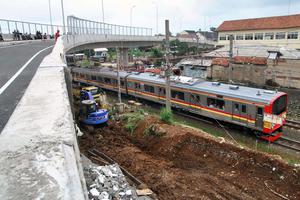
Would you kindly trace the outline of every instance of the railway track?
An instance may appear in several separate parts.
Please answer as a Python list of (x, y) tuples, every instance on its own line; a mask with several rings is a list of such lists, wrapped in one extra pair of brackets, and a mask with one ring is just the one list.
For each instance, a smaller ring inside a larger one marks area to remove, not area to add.
[(285, 126), (296, 129), (299, 129), (300, 131), (300, 122), (291, 120), (286, 120)]
[(282, 137), (280, 138), (273, 143), (284, 147), (290, 149), (294, 150), (298, 152), (300, 152), (300, 141), (298, 141), (284, 137)]

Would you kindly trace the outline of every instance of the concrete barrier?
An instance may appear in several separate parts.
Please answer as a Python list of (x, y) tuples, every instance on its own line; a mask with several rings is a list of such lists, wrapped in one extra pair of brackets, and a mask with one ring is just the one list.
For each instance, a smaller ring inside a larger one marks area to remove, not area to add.
[(0, 200), (13, 199), (61, 199), (80, 200), (86, 198), (86, 192), (85, 183), (81, 166), (73, 118), (71, 110), (65, 78), (64, 69), (65, 65), (61, 58), (63, 51), (62, 39), (55, 46), (51, 54), (46, 57), (41, 64), (22, 98), (2, 132), (0, 136)]

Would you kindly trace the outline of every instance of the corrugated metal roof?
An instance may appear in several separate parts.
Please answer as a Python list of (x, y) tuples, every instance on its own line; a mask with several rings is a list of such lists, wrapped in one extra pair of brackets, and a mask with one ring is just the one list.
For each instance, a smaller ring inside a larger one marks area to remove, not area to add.
[[(268, 104), (272, 99), (281, 93), (279, 92), (248, 87), (243, 86), (239, 86), (238, 89), (230, 89), (231, 84), (225, 84), (221, 83), (220, 85), (213, 85), (212, 82), (206, 81), (201, 79), (197, 79), (197, 80), (193, 85), (171, 82), (171, 86), (175, 87), (204, 92), (221, 95), (251, 101)], [(120, 73), (120, 77), (123, 78), (129, 74), (128, 78), (130, 79), (142, 81), (165, 85), (165, 79), (158, 75), (154, 75), (150, 73), (130, 73), (122, 71)], [(80, 68), (73, 68), (73, 72), (83, 72), (91, 74), (100, 74), (112, 77), (116, 77), (117, 73), (114, 71), (110, 71), (106, 69), (101, 69), (95, 70)]]

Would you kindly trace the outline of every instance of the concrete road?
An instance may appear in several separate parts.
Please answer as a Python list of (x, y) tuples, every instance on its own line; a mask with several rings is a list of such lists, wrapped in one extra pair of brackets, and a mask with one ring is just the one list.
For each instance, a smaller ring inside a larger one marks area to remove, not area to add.
[[(9, 119), (14, 110), (34, 75), (43, 58), (51, 52), (52, 48), (45, 49), (53, 44), (53, 42), (46, 41), (42, 41), (37, 43), (24, 44), (11, 46), (5, 46), (0, 48), (0, 133)], [(46, 49), (43, 51), (40, 50)]]

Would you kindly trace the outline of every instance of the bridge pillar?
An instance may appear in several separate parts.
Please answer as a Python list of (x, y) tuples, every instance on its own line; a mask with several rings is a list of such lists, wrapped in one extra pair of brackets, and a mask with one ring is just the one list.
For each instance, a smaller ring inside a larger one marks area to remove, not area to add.
[(120, 67), (120, 69), (124, 69), (124, 68), (128, 67), (128, 52), (129, 48), (117, 48), (117, 63)]

